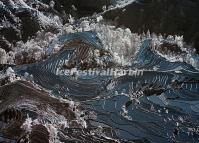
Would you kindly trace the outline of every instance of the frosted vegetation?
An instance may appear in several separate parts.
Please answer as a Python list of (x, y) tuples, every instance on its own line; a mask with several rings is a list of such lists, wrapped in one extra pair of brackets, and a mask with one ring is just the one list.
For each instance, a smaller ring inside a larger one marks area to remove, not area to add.
[[(63, 25), (61, 19), (57, 16), (49, 14), (45, 14), (37, 9), (54, 7), (55, 2), (51, 1), (49, 5), (37, 1), (37, 5), (34, 9), (31, 5), (31, 1), (24, 2), (23, 0), (9, 0), (8, 2), (11, 7), (20, 11), (22, 9), (27, 9), (31, 11), (39, 23), (39, 25), (45, 29), (51, 28), (58, 29), (56, 33), (52, 31), (49, 32), (40, 30), (34, 37), (30, 39), (26, 42), (18, 41), (14, 47), (13, 51), (7, 52), (0, 47), (0, 64), (21, 64), (32, 63), (40, 61), (46, 59), (50, 54), (46, 52), (50, 42), (51, 43), (54, 40), (60, 35), (64, 34), (71, 33), (86, 31), (95, 31), (100, 39), (105, 49), (109, 50), (114, 57), (115, 61), (116, 62), (123, 65), (127, 65), (131, 64), (132, 60), (135, 56), (143, 40), (150, 38), (152, 39), (152, 46), (155, 52), (156, 52), (170, 61), (174, 62), (178, 61), (185, 62), (189, 63), (196, 67), (198, 67), (197, 59), (194, 58), (195, 52), (193, 48), (189, 48), (183, 41), (183, 36), (173, 36), (163, 37), (162, 35), (148, 32), (142, 34), (132, 33), (129, 28), (118, 28), (105, 22), (102, 16), (96, 15), (91, 18), (87, 17), (81, 19), (79, 24), (75, 24), (74, 25), (75, 21), (73, 17), (69, 16), (69, 23)], [(177, 54), (174, 52), (166, 53), (162, 52), (161, 45), (165, 42), (178, 45), (183, 54)], [(111, 6), (107, 8), (103, 7), (105, 11), (109, 10), (113, 8), (121, 8), (130, 3), (134, 2), (136, 0), (113, 0)], [(6, 19), (4, 19), (4, 25), (0, 25), (4, 27), (13, 26), (8, 24), (7, 24)], [(59, 51), (60, 47), (55, 47), (54, 53), (55, 52)], [(0, 3), (0, 7), (4, 7), (4, 3)], [(16, 23), (18, 19), (15, 18)]]
[(113, 0), (112, 2), (113, 4), (108, 7), (107, 10), (118, 8), (121, 8), (125, 7), (125, 6), (130, 4), (136, 1), (137, 0)]
[[(16, 46), (13, 52), (6, 53), (3, 49), (0, 49), (0, 54), (1, 56), (0, 63), (5, 64), (5, 63), (14, 64), (21, 64), (37, 62), (46, 59), (49, 55), (49, 53), (47, 54), (48, 45), (60, 35), (65, 34), (86, 31), (95, 31), (100, 39), (105, 49), (110, 51), (114, 58), (116, 62), (123, 65), (127, 65), (131, 64), (132, 59), (134, 58), (143, 40), (150, 38), (152, 39), (152, 46), (153, 50), (168, 60), (172, 62), (180, 61), (189, 63), (196, 67), (198, 64), (196, 59), (192, 58), (196, 51), (189, 49), (194, 49), (188, 47), (183, 41), (183, 36), (176, 36), (178, 35), (173, 36), (163, 37), (162, 35), (148, 32), (142, 34), (132, 33), (129, 28), (117, 28), (104, 22), (102, 16), (98, 16), (94, 19), (86, 20), (82, 20), (79, 25), (74, 25), (71, 17), (71, 23), (68, 23), (63, 26), (60, 26), (59, 33), (55, 34), (50, 32), (40, 31), (36, 34), (35, 38), (33, 38), (24, 43), (21, 41), (17, 42)], [(175, 44), (183, 51), (183, 55), (174, 53), (176, 52), (171, 52), (166, 54), (162, 52), (161, 47), (164, 41), (171, 44)], [(58, 52), (61, 47), (55, 47), (54, 52)]]

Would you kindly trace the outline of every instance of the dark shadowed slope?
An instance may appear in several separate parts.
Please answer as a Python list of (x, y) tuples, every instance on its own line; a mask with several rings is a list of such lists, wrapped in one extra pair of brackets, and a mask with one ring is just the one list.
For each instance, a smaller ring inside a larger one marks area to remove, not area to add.
[(199, 52), (199, 15), (198, 17), (199, 9), (199, 1), (197, 0), (138, 0), (138, 2), (133, 3), (129, 5), (122, 9), (116, 9), (108, 12), (104, 15), (106, 19), (113, 20), (119, 25), (124, 25), (122, 26), (128, 27), (134, 32), (142, 33), (144, 31), (145, 33), (148, 29), (152, 32), (164, 34), (168, 35), (169, 34), (176, 35), (174, 34), (184, 35), (184, 37), (185, 41), (191, 44), (193, 43), (194, 47), (196, 47), (198, 54)]

